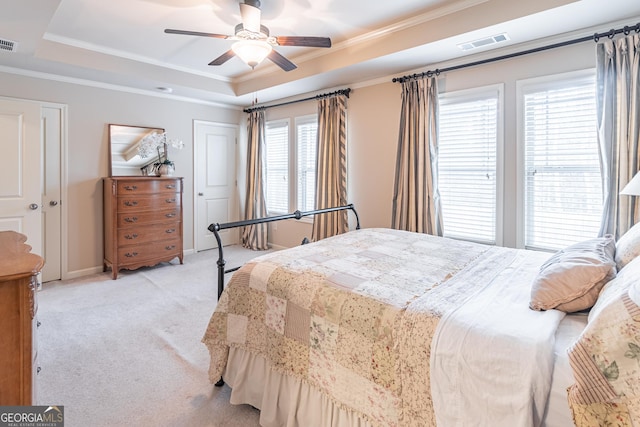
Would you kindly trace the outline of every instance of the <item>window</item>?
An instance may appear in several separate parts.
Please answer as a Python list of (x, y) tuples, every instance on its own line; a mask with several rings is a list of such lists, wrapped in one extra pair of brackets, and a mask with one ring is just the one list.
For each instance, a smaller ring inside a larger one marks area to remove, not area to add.
[(265, 170), (265, 198), (267, 210), (269, 214), (281, 214), (288, 213), (289, 209), (289, 120), (282, 120), (280, 121), (270, 122), (266, 123), (265, 144), (266, 151), (264, 168)]
[(301, 211), (315, 210), (316, 167), (317, 149), (317, 120), (316, 116), (305, 116), (307, 117), (296, 118), (296, 139), (297, 171), (296, 175), (297, 189), (297, 208)]
[(526, 248), (556, 250), (576, 242), (598, 236), (602, 207), (601, 175), (597, 139), (595, 74), (591, 72), (558, 77), (555, 81), (525, 82), (521, 87), (522, 110), (521, 123), (524, 153), (523, 157), (524, 167), (522, 172), (524, 216), (523, 243)]
[(291, 132), (288, 119), (268, 122), (266, 126), (266, 162), (265, 166), (266, 186), (266, 200), (267, 210), (270, 215), (287, 213), (297, 210), (304, 211), (313, 210), (315, 205), (315, 185), (317, 144), (316, 140), (317, 130), (317, 115), (295, 117), (295, 130)]
[(438, 182), (442, 208), (444, 236), (493, 244), (497, 243), (498, 174), (497, 163), (500, 115), (500, 109), (502, 86), (442, 94), (439, 99)]

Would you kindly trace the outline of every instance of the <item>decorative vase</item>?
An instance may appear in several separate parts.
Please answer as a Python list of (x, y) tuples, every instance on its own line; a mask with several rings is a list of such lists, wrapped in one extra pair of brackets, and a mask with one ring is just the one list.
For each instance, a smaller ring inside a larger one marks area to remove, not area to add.
[(172, 176), (174, 172), (174, 165), (172, 164), (161, 164), (158, 169), (159, 176)]

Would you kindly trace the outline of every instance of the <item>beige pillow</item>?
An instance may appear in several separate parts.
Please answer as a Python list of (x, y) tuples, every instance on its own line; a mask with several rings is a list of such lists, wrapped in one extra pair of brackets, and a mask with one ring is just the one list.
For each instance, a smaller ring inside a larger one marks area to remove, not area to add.
[(612, 235), (609, 235), (575, 244), (557, 252), (542, 265), (538, 274), (532, 283), (530, 308), (536, 310), (556, 309), (567, 312), (574, 312), (591, 308), (596, 301), (602, 287), (616, 275), (616, 265), (614, 260), (615, 242)]
[(632, 227), (624, 234), (619, 238), (616, 244), (615, 262), (618, 270), (620, 270), (633, 259), (640, 255), (640, 222)]

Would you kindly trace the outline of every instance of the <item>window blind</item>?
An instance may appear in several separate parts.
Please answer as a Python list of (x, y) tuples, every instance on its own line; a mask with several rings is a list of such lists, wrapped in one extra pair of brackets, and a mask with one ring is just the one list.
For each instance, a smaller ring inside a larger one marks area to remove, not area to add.
[(482, 93), (447, 94), (440, 99), (438, 152), (438, 182), (442, 208), (444, 236), (495, 244), (496, 240), (497, 178), (496, 174), (497, 162), (496, 155), (497, 151), (499, 94), (497, 89)]
[(297, 166), (296, 170), (297, 204), (297, 209), (304, 211), (315, 210), (316, 161), (317, 153), (317, 120), (316, 116), (301, 118), (296, 119), (296, 140)]
[(267, 210), (270, 215), (288, 213), (289, 209), (289, 127), (288, 121), (276, 121), (266, 123), (265, 160), (264, 168), (265, 172), (265, 195)]
[(556, 250), (577, 242), (597, 236), (602, 210), (601, 173), (600, 169), (597, 138), (595, 76), (589, 76), (551, 84), (523, 88), (524, 161), (524, 243), (526, 248)]

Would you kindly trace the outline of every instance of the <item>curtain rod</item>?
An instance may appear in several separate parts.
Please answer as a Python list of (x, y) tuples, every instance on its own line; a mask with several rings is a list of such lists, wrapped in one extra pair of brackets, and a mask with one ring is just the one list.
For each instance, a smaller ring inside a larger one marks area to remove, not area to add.
[(632, 30), (639, 34), (640, 31), (640, 22), (632, 26), (625, 26), (620, 29), (611, 29), (609, 32), (597, 33), (591, 36), (586, 36), (566, 41), (548, 45), (523, 51), (487, 59), (445, 68), (441, 69), (431, 70), (425, 72), (393, 78), (392, 82), (397, 82), (401, 83), (413, 79), (436, 76), (443, 72), (456, 70), (512, 58), (538, 52), (566, 46), (592, 40), (597, 43), (600, 38), (605, 36), (611, 39), (617, 34), (623, 33), (627, 36)]
[(345, 95), (348, 99), (351, 88), (347, 88), (328, 93), (316, 95), (311, 97), (295, 100), (290, 101), (277, 104), (261, 106), (246, 108), (243, 110), (245, 113), (249, 113), (253, 111), (274, 107), (277, 107), (292, 104), (305, 101), (324, 98), (336, 95)]

